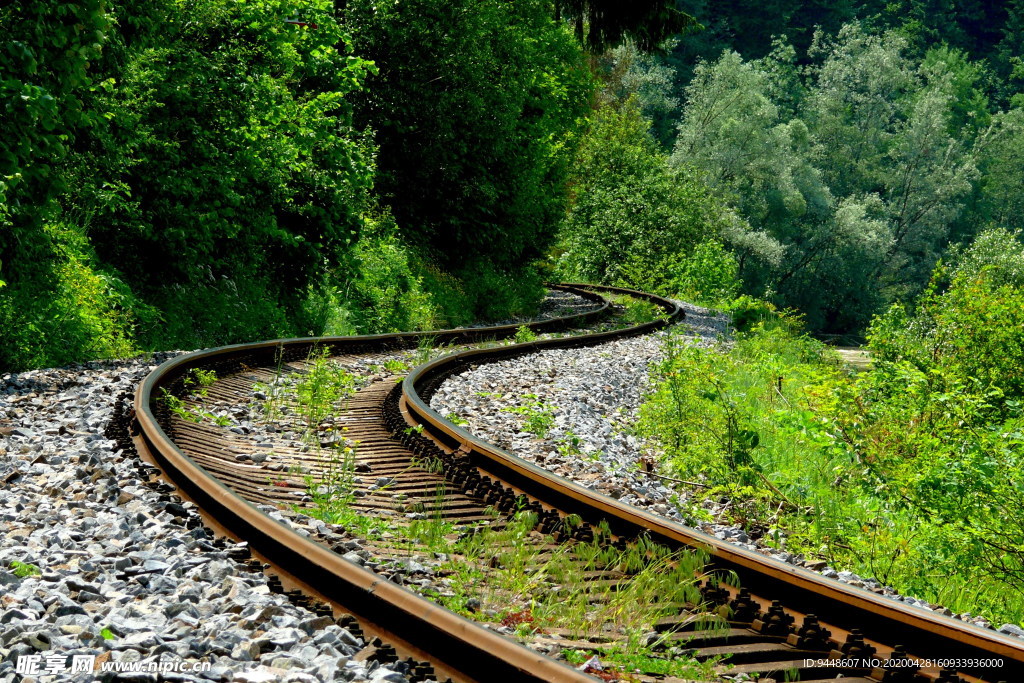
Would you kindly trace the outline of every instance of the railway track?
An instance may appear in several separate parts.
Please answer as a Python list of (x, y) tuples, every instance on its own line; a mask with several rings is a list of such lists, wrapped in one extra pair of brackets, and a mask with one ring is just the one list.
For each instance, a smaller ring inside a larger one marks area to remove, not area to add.
[[(408, 518), (408, 509), (459, 525), (481, 523), (500, 528), (514, 511), (529, 511), (540, 535), (562, 545), (603, 543), (625, 549), (643, 542), (671, 553), (706, 553), (699, 604), (678, 604), (652, 626), (662, 642), (699, 660), (725, 660), (717, 670), (723, 676), (759, 676), (761, 680), (821, 680), (960, 683), (1024, 681), (1024, 647), (1015, 639), (877, 596), (770, 559), (626, 505), (555, 476), (481, 440), (442, 418), (428, 406), (430, 397), (443, 380), (469, 366), (546, 348), (595, 344), (621, 336), (648, 333), (683, 317), (673, 302), (629, 290), (566, 285), (567, 289), (602, 304), (586, 313), (530, 324), (536, 332), (556, 331), (602, 319), (610, 309), (597, 292), (630, 294), (661, 306), (665, 318), (627, 328), (492, 348), (470, 348), (415, 367), (398, 383), (384, 371), (350, 397), (347, 411), (330, 423), (312, 425), (326, 448), (359, 442), (344, 464), (354, 512)], [(251, 435), (231, 431), (208, 420), (189, 420), (189, 381), (197, 369), (212, 378), (203, 390), (203, 404), (237, 406), (252, 401), (253, 386), (309, 373), (316, 349), (325, 349), (336, 364), (382, 362), (397, 350), (415, 347), (426, 335), (413, 333), (344, 338), (278, 340), (195, 352), (166, 362), (147, 377), (135, 393), (131, 430), (138, 453), (202, 510), (206, 523), (226, 536), (246, 542), (254, 564), (278, 577), (281, 589), (361, 628), (368, 644), (361, 656), (387, 661), (407, 657), (412, 678), (465, 681), (593, 681), (593, 677), (457, 615), (345, 557), (346, 546), (330, 533), (309, 538), (270, 517), (264, 509), (311, 507), (310, 483), (324, 480), (339, 464), (317, 456), (317, 450), (286, 444), (253, 444)], [(437, 343), (465, 344), (515, 336), (516, 326), (429, 332)], [(630, 572), (589, 566), (579, 580), (586, 590), (620, 587), (631, 580)], [(559, 642), (598, 652), (615, 635), (559, 632)], [(373, 549), (384, 556), (393, 551), (385, 541)]]

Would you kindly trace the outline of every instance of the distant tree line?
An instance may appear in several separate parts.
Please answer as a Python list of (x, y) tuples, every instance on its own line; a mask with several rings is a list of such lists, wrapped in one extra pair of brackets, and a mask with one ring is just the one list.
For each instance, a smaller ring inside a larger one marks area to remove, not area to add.
[[(719, 3), (684, 6), (708, 27), (661, 55), (645, 53), (629, 43), (604, 52), (598, 62), (602, 80), (599, 105), (610, 111), (635, 110), (631, 131), (611, 136), (599, 114), (584, 150), (603, 144), (610, 150), (626, 145), (649, 161), (643, 172), (611, 159), (596, 168), (588, 164), (592, 150), (580, 159), (579, 197), (564, 225), (559, 263), (565, 275), (632, 282), (677, 291), (682, 276), (694, 296), (702, 296), (693, 274), (713, 272), (705, 287), (710, 292), (723, 291), (718, 274), (733, 268), (745, 292), (803, 312), (811, 328), (822, 333), (861, 333), (874, 315), (894, 302), (912, 302), (949, 245), (967, 243), (989, 226), (1020, 230), (1024, 166), (1024, 97), (1018, 93), (1022, 70), (1015, 16), (987, 3), (948, 15), (925, 3), (906, 3), (897, 25), (894, 5), (791, 3)], [(689, 200), (652, 194), (651, 172), (678, 188), (690, 188)], [(599, 209), (600, 193), (639, 184), (629, 198), (611, 199)], [(678, 55), (700, 48), (707, 56), (681, 69)], [(755, 22), (779, 29), (774, 39)], [(689, 221), (653, 219), (682, 213)], [(649, 267), (622, 269), (632, 259)], [(609, 156), (624, 160), (634, 157), (619, 150)], [(835, 22), (865, 16), (827, 30)], [(801, 26), (819, 27), (804, 35)], [(680, 234), (679, 224), (693, 226)]]

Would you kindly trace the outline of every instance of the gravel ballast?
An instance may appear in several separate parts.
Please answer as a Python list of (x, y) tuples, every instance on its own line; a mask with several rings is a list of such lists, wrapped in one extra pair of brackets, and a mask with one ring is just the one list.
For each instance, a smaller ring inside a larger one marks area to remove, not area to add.
[[(0, 681), (87, 681), (112, 679), (114, 672), (46, 674), (46, 656), (96, 655), (97, 662), (209, 662), (208, 671), (160, 672), (161, 680), (282, 681), (404, 681), (400, 663), (386, 666), (352, 659), (365, 645), (358, 635), (272, 591), (267, 576), (232, 558), (233, 542), (217, 543), (198, 522), (192, 504), (146, 485), (147, 473), (134, 453), (125, 453), (103, 433), (113, 415), (116, 397), (134, 387), (165, 355), (149, 360), (130, 360), (4, 375), (0, 382), (0, 477), (4, 490), (0, 506), (0, 583), (4, 586), (0, 614)], [(37, 676), (15, 674), (15, 660), (22, 655), (43, 655)], [(120, 673), (118, 680), (157, 680), (157, 673)]]

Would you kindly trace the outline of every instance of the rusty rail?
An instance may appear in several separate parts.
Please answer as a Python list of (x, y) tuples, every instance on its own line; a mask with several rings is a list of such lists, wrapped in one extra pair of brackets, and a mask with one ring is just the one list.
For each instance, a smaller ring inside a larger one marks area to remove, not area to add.
[[(154, 401), (162, 389), (170, 389), (190, 368), (234, 368), (282, 353), (285, 357), (304, 357), (313, 347), (329, 347), (333, 352), (414, 347), (420, 339), (431, 338), (438, 342), (469, 342), (514, 336), (519, 325), (505, 326), (369, 336), (290, 339), (228, 346), (195, 352), (167, 361), (147, 376), (135, 392), (133, 440), (141, 456), (161, 469), (165, 476), (202, 509), (205, 520), (218, 531), (248, 544), (253, 554), (272, 565), (274, 573), (289, 585), (297, 586), (357, 618), (364, 631), (380, 637), (404, 652), (430, 662), (439, 672), (466, 681), (495, 680), (579, 683), (593, 679), (556, 660), (521, 647), (513, 641), (453, 613), (346, 560), (324, 546), (314, 543), (269, 517), (224, 485), (175, 445), (156, 418)], [(535, 332), (555, 331), (599, 319), (608, 313), (609, 303), (598, 295), (569, 286), (552, 285), (602, 303), (599, 309), (527, 324)]]
[[(454, 614), (350, 562), (265, 516), (179, 449), (165, 433), (154, 412), (154, 399), (161, 389), (172, 389), (192, 367), (235, 369), (274, 357), (303, 358), (316, 346), (326, 347), (336, 354), (412, 347), (425, 336), (443, 343), (513, 337), (519, 325), (497, 327), (354, 337), (288, 339), (224, 347), (189, 354), (164, 363), (145, 379), (134, 396), (137, 427), (134, 439), (141, 455), (159, 466), (168, 478), (201, 507), (209, 522), (227, 535), (247, 541), (254, 554), (271, 563), (282, 579), (358, 618), (365, 631), (380, 636), (403, 651), (431, 663), (439, 673), (461, 680), (584, 681), (593, 679)], [(1024, 648), (1018, 640), (893, 601), (734, 546), (703, 533), (631, 507), (556, 476), (486, 442), (441, 418), (429, 405), (429, 397), (441, 381), (467, 366), (545, 349), (581, 346), (654, 331), (684, 317), (681, 309), (672, 301), (632, 290), (584, 285), (559, 285), (563, 289), (604, 301), (596, 292), (621, 293), (651, 301), (665, 310), (663, 319), (619, 330), (457, 353), (416, 368), (403, 381), (397, 407), (409, 424), (423, 424), (425, 434), (435, 443), (501, 485), (538, 503), (551, 515), (579, 514), (587, 522), (607, 521), (613, 533), (628, 538), (644, 534), (672, 548), (699, 547), (711, 554), (716, 570), (735, 572), (745, 588), (783, 601), (789, 614), (818, 614), (834, 632), (867, 629), (872, 640), (889, 646), (902, 645), (914, 656), (969, 660), (1003, 657), (1006, 667), (995, 671), (966, 665), (957, 670), (976, 681), (1024, 680)], [(554, 331), (606, 315), (607, 301), (597, 310), (528, 325), (537, 332)], [(872, 680), (902, 681), (881, 670), (872, 673)]]

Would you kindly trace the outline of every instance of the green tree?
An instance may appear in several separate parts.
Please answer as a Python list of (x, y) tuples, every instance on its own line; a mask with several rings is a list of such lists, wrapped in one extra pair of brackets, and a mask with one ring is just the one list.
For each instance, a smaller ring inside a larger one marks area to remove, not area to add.
[(516, 271), (542, 255), (565, 208), (565, 181), (577, 134), (583, 124), (593, 84), (581, 50), (566, 27), (552, 19), (548, 3), (535, 0), (512, 3), (495, 0), (413, 0), (409, 2), (357, 0), (346, 4), (344, 19), (354, 35), (356, 51), (376, 62), (380, 72), (358, 104), (358, 122), (374, 127), (379, 148), (377, 188), (390, 207), (407, 240), (424, 248), (444, 266), (465, 273), (489, 261), (505, 271)]
[[(561, 230), (559, 269), (563, 278), (618, 283), (674, 294), (683, 289), (698, 289), (687, 259), (701, 243), (733, 228), (740, 231), (736, 217), (722, 207), (691, 172), (670, 170), (664, 155), (648, 134), (649, 122), (644, 119), (635, 100), (627, 100), (621, 108), (606, 106), (595, 113), (574, 165), (573, 204)], [(702, 250), (700, 258), (711, 264), (727, 263), (731, 258), (711, 248)], [(729, 286), (718, 282), (711, 289)]]
[(0, 141), (0, 368), (66, 361), (92, 355), (113, 355), (129, 349), (132, 316), (124, 311), (131, 298), (112, 273), (94, 267), (90, 246), (81, 235), (60, 224), (63, 196), (76, 182), (68, 169), (80, 141), (103, 118), (87, 104), (96, 80), (93, 65), (108, 42), (111, 22), (105, 3), (97, 0), (74, 3), (48, 2), (17, 3), (0, 8), (0, 25), (5, 31), (0, 43), (0, 127), (5, 132)]
[[(172, 333), (196, 343), (201, 330), (214, 331), (219, 324), (206, 312), (215, 307), (234, 308), (239, 327), (221, 327), (210, 341), (272, 332), (273, 327), (294, 323), (307, 289), (326, 260), (333, 261), (356, 239), (373, 173), (371, 151), (353, 127), (347, 97), (360, 86), (372, 66), (348, 51), (349, 37), (333, 17), (333, 5), (327, 0), (306, 4), (304, 17), (317, 29), (285, 23), (292, 6), (280, 0), (241, 3), (208, 0), (185, 7), (177, 3), (123, 3), (119, 16), (122, 28), (100, 66), (110, 75), (95, 94), (95, 108), (105, 111), (106, 126), (97, 128), (82, 151), (78, 173), (85, 180), (77, 207), (101, 259), (118, 267), (133, 287), (162, 308), (192, 312), (194, 323)], [(134, 22), (139, 15), (147, 16), (145, 25)], [(175, 259), (158, 257), (170, 251)]]
[(556, 15), (572, 23), (579, 41), (596, 53), (630, 39), (645, 50), (654, 49), (667, 38), (697, 26), (692, 17), (679, 10), (674, 0), (635, 0), (626, 4), (612, 0), (555, 0)]
[(1019, 106), (996, 116), (991, 139), (982, 152), (979, 163), (982, 171), (979, 193), (972, 211), (965, 218), (965, 222), (970, 222), (974, 225), (993, 225), (1015, 230), (1024, 229), (1024, 107)]
[(929, 288), (916, 304), (912, 315), (902, 306), (895, 306), (873, 324), (871, 332), (872, 349), (880, 360), (891, 362), (909, 361), (924, 373), (937, 368), (954, 377), (977, 380), (984, 389), (998, 388), (1001, 400), (1019, 401), (1024, 398), (1024, 292), (1024, 247), (1019, 234), (1002, 229), (993, 229), (981, 233), (969, 247), (951, 250), (949, 265), (937, 268)]
[(607, 50), (597, 58), (597, 70), (602, 86), (598, 94), (598, 106), (620, 106), (631, 97), (635, 97), (642, 114), (651, 121), (651, 132), (662, 145), (670, 147), (674, 136), (680, 101), (673, 93), (673, 70), (652, 54), (641, 50), (634, 42), (627, 40), (623, 44)]
[(971, 85), (958, 82), (951, 57), (916, 62), (905, 55), (906, 43), (893, 32), (874, 37), (855, 25), (844, 27), (833, 44), (822, 43), (817, 47), (827, 51), (808, 102), (808, 115), (819, 143), (820, 165), (832, 190), (845, 196), (875, 194), (881, 199), (880, 210), (892, 237), (883, 260), (874, 272), (880, 287), (892, 289), (885, 296), (890, 300), (909, 297), (924, 285), (978, 176), (971, 129), (954, 129), (953, 122), (959, 113), (954, 95)]
[(140, 336), (146, 344), (197, 345), (306, 329), (302, 304), (323, 263), (342, 257), (356, 237), (372, 178), (372, 155), (364, 137), (353, 129), (346, 97), (359, 86), (372, 65), (350, 54), (329, 0), (306, 4), (316, 30), (285, 23), (292, 6), (276, 0), (240, 3), (223, 0), (145, 2), (124, 0), (108, 3), (30, 3), (18, 14), (3, 9), (3, 25), (15, 27), (3, 50), (4, 129), (19, 132), (3, 139), (4, 222), (0, 248), (6, 286), (0, 296), (1, 365), (32, 365), (127, 353)]
[(65, 187), (66, 180), (57, 163), (66, 157), (74, 143), (76, 133), (91, 124), (97, 114), (84, 109), (82, 99), (88, 95), (94, 79), (88, 65), (100, 55), (107, 36), (110, 19), (101, 0), (91, 0), (72, 4), (56, 2), (19, 3), (0, 7), (0, 22), (5, 34), (0, 53), (0, 124), (5, 132), (0, 142), (0, 259), (12, 265), (33, 254), (17, 250), (29, 249), (44, 218), (57, 208), (52, 202)]
[(931, 285), (912, 310), (896, 305), (872, 324), (869, 336), (876, 369), (857, 383), (858, 394), (842, 424), (855, 436), (852, 444), (871, 465), (869, 486), (890, 499), (893, 509), (908, 508), (936, 528), (925, 538), (928, 554), (939, 556), (952, 571), (996, 577), (1002, 584), (997, 593), (1002, 600), (1007, 589), (1021, 592), (1024, 585), (1024, 546), (1020, 541), (1024, 520), (1020, 466), (1024, 443), (1024, 374), (1024, 251), (1019, 234), (997, 229), (981, 233), (970, 247), (954, 250), (949, 265), (937, 268)]
[[(895, 32), (875, 35), (852, 23), (831, 39), (820, 34), (810, 50), (821, 62), (800, 77), (794, 50), (780, 41), (763, 60), (744, 61), (738, 53), (727, 52), (716, 62), (699, 64), (688, 88), (672, 163), (678, 167), (691, 166), (754, 228), (742, 238), (761, 237), (753, 244), (734, 243), (748, 292), (767, 293), (780, 304), (804, 310), (813, 329), (840, 332), (862, 329), (879, 306), (898, 299), (907, 300), (923, 287), (942, 248), (947, 244), (979, 178), (978, 159), (990, 134), (985, 104), (976, 87), (979, 74), (959, 53), (940, 49), (921, 62), (907, 55), (907, 40)], [(971, 101), (957, 98), (967, 92), (978, 96)]]

